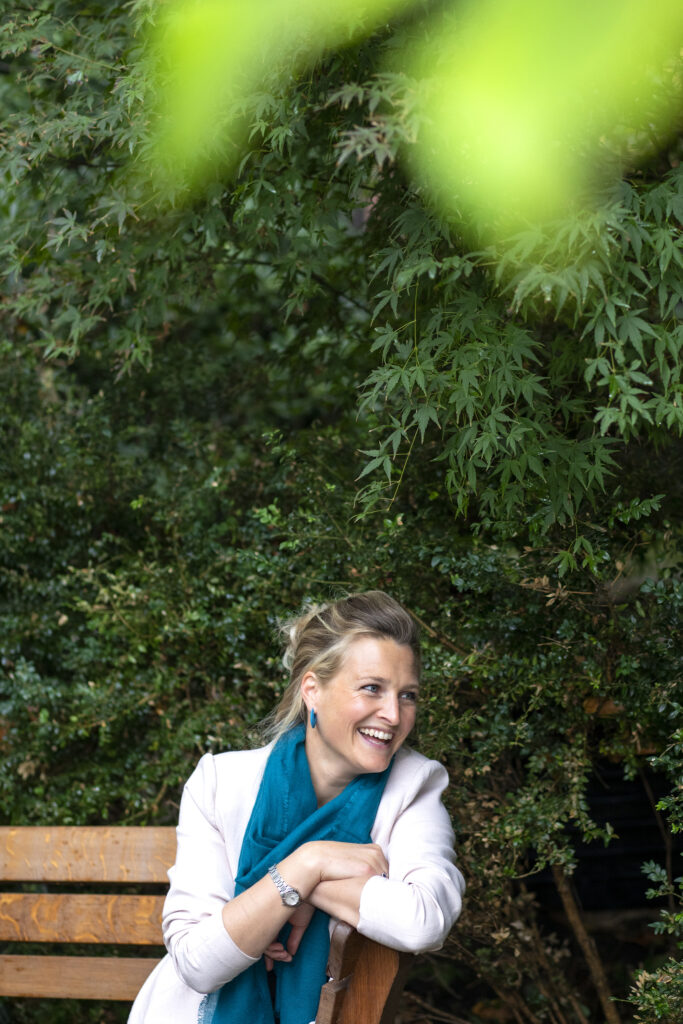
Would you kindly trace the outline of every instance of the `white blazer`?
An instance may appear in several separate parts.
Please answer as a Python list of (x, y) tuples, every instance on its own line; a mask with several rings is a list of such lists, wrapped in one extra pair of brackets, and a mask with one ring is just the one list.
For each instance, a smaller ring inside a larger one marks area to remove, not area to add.
[[(203, 756), (185, 786), (180, 808), (176, 864), (169, 870), (170, 886), (163, 911), (163, 934), (168, 953), (145, 982), (133, 1006), (128, 1024), (195, 1024), (203, 994), (214, 991), (257, 961), (237, 947), (222, 923), (222, 905), (232, 898), (242, 842), (271, 747)], [(443, 766), (404, 746), (396, 754), (371, 833), (372, 840), (381, 846), (389, 864), (389, 878), (371, 876), (362, 889), (357, 930), (373, 940), (403, 951), (418, 952), (440, 948), (460, 912), (464, 880), (454, 863), (453, 830), (440, 797), (449, 780)]]

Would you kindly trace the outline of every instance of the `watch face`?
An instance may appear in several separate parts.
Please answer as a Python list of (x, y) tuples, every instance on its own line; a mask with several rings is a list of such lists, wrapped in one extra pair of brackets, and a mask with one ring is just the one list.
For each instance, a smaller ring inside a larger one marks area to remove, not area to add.
[(290, 890), (284, 894), (282, 898), (284, 903), (288, 906), (294, 907), (298, 905), (300, 901), (300, 897), (299, 893), (295, 890)]

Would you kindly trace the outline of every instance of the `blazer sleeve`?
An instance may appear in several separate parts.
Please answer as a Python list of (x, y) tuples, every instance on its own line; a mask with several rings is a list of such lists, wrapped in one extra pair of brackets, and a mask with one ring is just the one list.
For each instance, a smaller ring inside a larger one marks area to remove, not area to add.
[(418, 767), (417, 779), (413, 773), (407, 800), (386, 828), (380, 827), (377, 840), (383, 848), (389, 863), (389, 879), (372, 876), (362, 889), (357, 930), (371, 939), (396, 949), (415, 953), (440, 948), (460, 913), (465, 885), (463, 876), (455, 865), (454, 836), (448, 814), (440, 798), (448, 783), (447, 772), (438, 762), (420, 758), (420, 766), (405, 764), (404, 776)]
[(213, 757), (208, 753), (201, 760), (185, 786), (181, 801), (177, 831), (177, 848), (176, 863), (169, 873), (170, 885), (163, 912), (163, 933), (166, 946), (180, 978), (191, 988), (203, 994), (214, 991), (253, 964), (259, 958), (252, 958), (238, 948), (223, 925), (221, 908), (234, 894), (234, 869), (230, 864), (225, 840), (217, 826), (215, 816), (216, 792), (216, 770)]

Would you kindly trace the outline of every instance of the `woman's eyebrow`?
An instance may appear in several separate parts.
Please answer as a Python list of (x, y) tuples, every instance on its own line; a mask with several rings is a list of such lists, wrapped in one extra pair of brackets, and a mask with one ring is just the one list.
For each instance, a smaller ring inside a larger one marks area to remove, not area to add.
[[(391, 681), (385, 677), (373, 675), (364, 675), (359, 678), (364, 682), (373, 682), (385, 685), (389, 685)], [(413, 681), (405, 685), (407, 686), (403, 688), (409, 688), (418, 690), (420, 685), (418, 681)]]

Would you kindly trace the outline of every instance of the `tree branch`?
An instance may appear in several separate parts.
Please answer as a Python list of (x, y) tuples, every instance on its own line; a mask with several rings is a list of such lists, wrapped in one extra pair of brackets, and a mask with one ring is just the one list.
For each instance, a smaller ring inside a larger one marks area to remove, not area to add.
[(559, 865), (553, 865), (552, 869), (554, 881), (559, 894), (567, 917), (589, 968), (592, 980), (600, 1001), (607, 1024), (622, 1024), (613, 1000), (607, 978), (594, 941), (587, 932), (569, 882), (568, 876)]
[[(665, 849), (667, 878), (669, 887), (673, 887), (673, 845), (671, 835), (665, 825), (662, 817), (657, 808), (653, 791), (640, 763), (637, 769), (650, 803), (661, 835), (663, 840)], [(675, 902), (673, 892), (668, 893), (668, 910), (673, 913), (675, 910)]]

